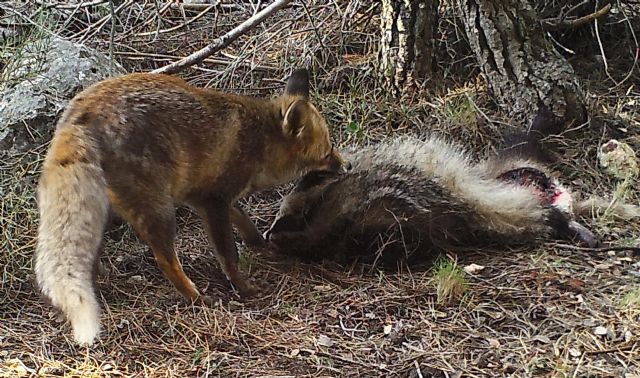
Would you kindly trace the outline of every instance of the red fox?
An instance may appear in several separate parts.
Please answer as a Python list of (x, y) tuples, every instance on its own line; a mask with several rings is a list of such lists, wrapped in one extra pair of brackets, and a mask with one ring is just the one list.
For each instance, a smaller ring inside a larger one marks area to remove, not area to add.
[[(408, 263), (428, 260), (434, 256), (433, 249), (463, 249), (492, 244), (508, 245), (536, 243), (550, 238), (579, 240), (592, 247), (599, 244), (597, 238), (586, 228), (574, 220), (575, 215), (587, 213), (594, 206), (608, 206), (603, 200), (574, 201), (570, 192), (554, 178), (540, 159), (542, 153), (534, 138), (511, 138), (524, 140), (505, 149), (495, 157), (476, 162), (467, 151), (456, 145), (436, 137), (419, 138), (401, 137), (345, 154), (354, 167), (345, 174), (335, 174), (331, 172), (311, 172), (301, 179), (291, 193), (284, 198), (275, 221), (265, 235), (281, 253), (308, 258), (334, 258), (346, 260), (358, 257), (362, 260), (387, 265), (402, 260)], [(609, 209), (619, 216), (629, 218), (640, 216), (638, 206), (621, 204)]]
[(238, 199), (252, 192), (289, 182), (311, 170), (341, 171), (346, 163), (339, 152), (332, 144), (325, 120), (309, 99), (309, 74), (304, 68), (294, 71), (288, 80), (284, 94), (271, 100), (248, 97), (193, 87), (178, 77), (156, 74), (131, 74), (99, 82), (74, 97), (60, 119), (46, 157), (38, 188), (40, 220), (34, 266), (38, 286), (51, 303), (65, 314), (72, 327), (75, 339), (80, 344), (92, 344), (99, 333), (99, 305), (95, 296), (93, 273), (106, 222), (110, 211), (132, 225), (139, 237), (149, 245), (160, 269), (182, 295), (191, 300), (209, 302), (185, 274), (174, 249), (175, 227), (175, 204), (185, 204), (195, 209), (203, 219), (222, 270), (242, 296), (251, 296), (257, 291), (238, 269), (238, 257), (232, 231), (232, 223), (249, 247), (265, 245), (264, 239), (248, 216), (236, 203)]

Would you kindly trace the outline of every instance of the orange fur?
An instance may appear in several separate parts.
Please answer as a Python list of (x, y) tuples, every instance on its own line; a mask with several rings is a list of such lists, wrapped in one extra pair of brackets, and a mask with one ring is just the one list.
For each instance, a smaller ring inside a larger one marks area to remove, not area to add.
[(60, 120), (45, 161), (38, 191), (41, 220), (35, 258), (35, 271), (41, 291), (70, 318), (77, 342), (92, 344), (99, 331), (99, 308), (94, 294), (92, 273), (109, 208), (132, 225), (138, 234), (151, 248), (162, 272), (184, 296), (190, 299), (207, 301), (183, 271), (174, 249), (175, 225), (175, 204), (186, 204), (197, 210), (203, 219), (223, 271), (243, 296), (253, 295), (256, 290), (239, 270), (237, 251), (233, 240), (232, 223), (237, 227), (245, 242), (253, 247), (264, 245), (264, 240), (250, 219), (235, 203), (238, 199), (252, 192), (288, 182), (311, 170), (324, 169), (341, 170), (344, 164), (342, 157), (332, 146), (325, 120), (309, 100), (309, 84), (307, 70), (296, 70), (289, 79), (284, 95), (272, 100), (254, 98), (193, 87), (177, 77), (153, 74), (132, 74), (103, 81), (78, 94), (71, 102)]

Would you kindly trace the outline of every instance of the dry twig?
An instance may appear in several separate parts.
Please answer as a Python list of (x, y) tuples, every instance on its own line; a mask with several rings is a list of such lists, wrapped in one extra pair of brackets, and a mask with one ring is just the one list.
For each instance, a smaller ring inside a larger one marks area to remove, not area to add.
[(289, 4), (293, 0), (276, 0), (276, 1), (221, 37), (217, 38), (211, 43), (202, 49), (178, 61), (171, 64), (152, 71), (154, 73), (175, 73), (189, 66), (200, 63), (209, 56), (226, 47), (242, 35), (260, 23), (278, 10)]
[(597, 19), (605, 15), (609, 12), (611, 8), (611, 4), (606, 4), (605, 6), (595, 12), (576, 19), (570, 20), (564, 20), (558, 21), (551, 19), (542, 20), (543, 28), (547, 31), (552, 31), (564, 29), (578, 28), (579, 27)]

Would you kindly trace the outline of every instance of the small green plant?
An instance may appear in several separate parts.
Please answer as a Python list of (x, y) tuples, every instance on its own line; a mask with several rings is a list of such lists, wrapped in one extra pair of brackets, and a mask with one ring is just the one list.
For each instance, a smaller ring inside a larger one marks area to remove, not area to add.
[(289, 315), (295, 315), (297, 311), (297, 308), (293, 305), (287, 302), (282, 302), (278, 307), (278, 309), (281, 313)]
[(465, 273), (461, 268), (457, 266), (456, 262), (446, 258), (441, 258), (436, 261), (433, 270), (433, 276), (435, 283), (438, 303), (444, 305), (448, 305), (454, 302), (462, 299), (467, 290), (467, 281)]
[(347, 134), (350, 134), (354, 136), (359, 140), (362, 140), (364, 137), (364, 132), (362, 128), (357, 122), (353, 121), (352, 121), (347, 124), (345, 131), (346, 130)]
[(239, 255), (239, 259), (238, 264), (241, 270), (245, 271), (249, 273), (250, 273), (252, 268), (256, 263), (257, 262), (256, 258), (254, 254), (248, 251), (242, 251)]
[(199, 364), (205, 354), (205, 351), (203, 347), (199, 347), (194, 351), (193, 362), (195, 364)]
[(622, 309), (640, 311), (640, 287), (632, 290), (623, 296), (620, 302), (620, 306)]
[(452, 96), (445, 101), (442, 108), (443, 115), (452, 123), (462, 125), (468, 128), (474, 128), (476, 124), (476, 110), (472, 96), (466, 93), (463, 93)]

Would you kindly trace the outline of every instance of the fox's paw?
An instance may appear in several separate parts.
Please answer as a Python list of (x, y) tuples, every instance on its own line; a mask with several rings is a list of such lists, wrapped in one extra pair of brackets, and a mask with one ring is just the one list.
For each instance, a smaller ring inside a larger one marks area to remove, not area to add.
[(259, 248), (256, 248), (252, 249), (256, 257), (271, 260), (276, 253), (276, 252), (273, 246), (269, 243), (265, 243), (265, 245)]
[(195, 302), (207, 307), (211, 307), (215, 305), (216, 303), (216, 299), (210, 296), (204, 295), (200, 295)]
[(264, 282), (259, 282), (258, 284), (246, 282), (243, 288), (238, 288), (238, 292), (241, 298), (246, 299), (261, 297), (269, 293), (268, 285)]
[(257, 296), (260, 292), (259, 288), (258, 287), (248, 283), (245, 283), (242, 288), (238, 288), (238, 292), (242, 298), (252, 298)]

